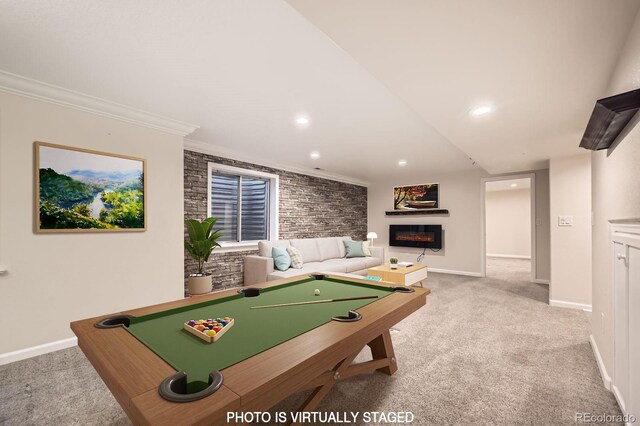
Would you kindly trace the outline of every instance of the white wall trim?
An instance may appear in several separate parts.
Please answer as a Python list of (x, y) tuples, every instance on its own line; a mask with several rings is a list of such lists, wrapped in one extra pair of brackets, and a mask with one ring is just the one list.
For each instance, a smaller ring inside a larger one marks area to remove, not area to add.
[(575, 302), (571, 302), (555, 300), (549, 300), (549, 305), (553, 307), (557, 307), (575, 309), (579, 309), (588, 312), (592, 312), (592, 305), (576, 303)]
[(226, 148), (210, 144), (205, 142), (188, 139), (184, 139), (184, 149), (190, 151), (231, 159), (248, 163), (301, 174), (342, 182), (367, 187), (369, 186), (369, 182), (362, 180), (328, 172), (321, 172), (314, 169), (309, 169), (282, 164), (265, 160), (261, 158), (251, 157), (245, 154)]
[(535, 279), (533, 282), (538, 284), (549, 285), (550, 285), (550, 281), (548, 280), (539, 279)]
[(435, 268), (428, 267), (428, 272), (440, 273), (447, 274), (458, 275), (476, 277), (482, 277), (482, 273), (478, 272), (462, 271), (445, 269)]
[(517, 259), (525, 259), (530, 260), (531, 256), (522, 255), (502, 254), (489, 254), (489, 253), (485, 255), (488, 257), (506, 258)]
[(0, 70), (0, 91), (86, 112), (157, 130), (175, 135), (185, 136), (195, 131), (200, 126), (175, 120), (96, 97), (88, 95)]
[(77, 345), (77, 340), (76, 336), (71, 338), (65, 339), (44, 344), (6, 353), (0, 355), (0, 365), (3, 365), (52, 352), (72, 347)]
[(611, 390), (611, 378), (607, 371), (603, 361), (597, 345), (593, 335), (590, 335), (589, 339), (594, 353), (604, 386), (606, 389)]
[(221, 246), (217, 248), (214, 253), (215, 254), (234, 252), (241, 252), (258, 251), (258, 242), (228, 243), (230, 242), (220, 242)]

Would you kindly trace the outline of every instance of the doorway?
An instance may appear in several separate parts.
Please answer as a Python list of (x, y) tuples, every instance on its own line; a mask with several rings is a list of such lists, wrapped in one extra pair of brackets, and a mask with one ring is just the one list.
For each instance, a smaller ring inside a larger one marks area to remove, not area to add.
[(499, 278), (526, 279), (534, 283), (536, 275), (535, 210), (535, 174), (529, 174), (504, 176), (493, 178), (482, 179), (482, 203), (483, 217), (482, 224), (483, 228), (482, 237), (482, 275)]

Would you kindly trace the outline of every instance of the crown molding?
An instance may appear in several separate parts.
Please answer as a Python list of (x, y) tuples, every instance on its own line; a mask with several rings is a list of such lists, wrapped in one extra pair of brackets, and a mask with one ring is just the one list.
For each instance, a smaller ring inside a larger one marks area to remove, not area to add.
[(195, 131), (199, 126), (179, 121), (133, 108), (120, 104), (67, 89), (0, 70), (0, 91), (86, 112), (136, 125), (142, 126), (183, 137)]
[(248, 156), (240, 152), (208, 143), (184, 138), (184, 149), (187, 150), (249, 163), (286, 171), (317, 177), (346, 183), (361, 186), (368, 187), (370, 183), (366, 181), (332, 173), (322, 172), (312, 169), (297, 167), (274, 162), (267, 161), (253, 157)]

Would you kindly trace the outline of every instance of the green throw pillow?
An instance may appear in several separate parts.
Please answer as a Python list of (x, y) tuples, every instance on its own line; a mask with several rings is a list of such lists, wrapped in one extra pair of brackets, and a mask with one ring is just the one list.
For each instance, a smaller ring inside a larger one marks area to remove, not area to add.
[(362, 245), (363, 241), (343, 241), (345, 247), (346, 253), (346, 258), (365, 257)]
[(272, 255), (276, 269), (283, 271), (287, 270), (291, 265), (291, 259), (289, 254), (287, 253), (286, 248), (282, 247), (272, 247)]

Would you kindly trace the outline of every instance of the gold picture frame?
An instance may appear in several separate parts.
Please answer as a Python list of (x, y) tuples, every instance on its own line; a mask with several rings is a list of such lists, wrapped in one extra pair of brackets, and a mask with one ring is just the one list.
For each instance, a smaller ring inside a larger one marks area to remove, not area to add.
[(145, 232), (147, 223), (147, 185), (146, 160), (141, 158), (69, 146), (36, 141), (34, 145), (35, 156), (34, 173), (35, 186), (34, 191), (34, 225), (36, 233), (121, 232)]

